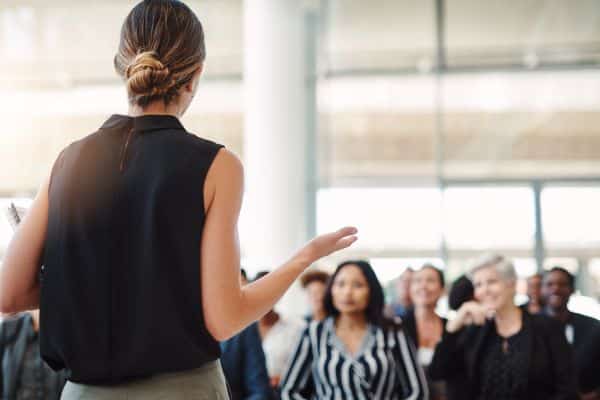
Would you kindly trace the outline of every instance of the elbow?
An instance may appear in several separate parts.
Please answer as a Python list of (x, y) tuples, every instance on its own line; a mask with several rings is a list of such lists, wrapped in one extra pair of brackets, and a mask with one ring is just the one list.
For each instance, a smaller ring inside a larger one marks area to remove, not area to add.
[(6, 315), (7, 314), (13, 314), (17, 312), (15, 303), (13, 299), (9, 296), (5, 295), (4, 290), (0, 296), (0, 314)]
[(208, 331), (215, 340), (219, 342), (225, 341), (231, 338), (233, 335), (221, 329), (212, 327), (214, 328), (207, 327)]
[(36, 286), (27, 291), (16, 290), (13, 288), (9, 289), (4, 285), (0, 285), (0, 313), (5, 314), (15, 314), (20, 312), (39, 308), (39, 286)]
[(232, 337), (235, 333), (232, 329), (228, 329), (228, 325), (224, 323), (223, 319), (218, 316), (214, 316), (206, 315), (205, 320), (206, 329), (215, 340), (220, 342), (228, 339)]

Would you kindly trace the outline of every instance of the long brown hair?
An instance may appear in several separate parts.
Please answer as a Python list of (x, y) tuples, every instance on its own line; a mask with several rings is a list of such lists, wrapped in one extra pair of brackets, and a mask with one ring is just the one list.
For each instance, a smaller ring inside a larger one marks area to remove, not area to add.
[(182, 2), (175, 0), (144, 0), (135, 6), (126, 18), (122, 26), (118, 51), (114, 59), (114, 65), (117, 73), (125, 80), (130, 104), (143, 107), (156, 100), (163, 100), (166, 105), (175, 99), (180, 88), (191, 81), (196, 71), (201, 67), (206, 55), (202, 25), (193, 11)]

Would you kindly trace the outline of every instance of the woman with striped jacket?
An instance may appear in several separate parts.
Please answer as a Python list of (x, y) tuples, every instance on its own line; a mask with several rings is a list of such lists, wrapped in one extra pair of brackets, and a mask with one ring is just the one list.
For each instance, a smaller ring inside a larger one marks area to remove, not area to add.
[(348, 261), (339, 265), (328, 284), (324, 300), (327, 317), (324, 321), (313, 321), (305, 330), (297, 346), (281, 382), (281, 396), (283, 400), (299, 399), (390, 400), (419, 400), (428, 398), (427, 387), (423, 372), (417, 362), (413, 346), (397, 323), (383, 319), (384, 298), (382, 288), (371, 266), (366, 261)]

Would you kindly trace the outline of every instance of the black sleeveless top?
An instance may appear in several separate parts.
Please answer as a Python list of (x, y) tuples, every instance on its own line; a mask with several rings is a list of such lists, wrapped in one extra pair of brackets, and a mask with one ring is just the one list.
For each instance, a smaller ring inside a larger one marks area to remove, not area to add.
[(43, 268), (40, 274), (41, 288), (40, 342), (43, 359), (54, 369), (66, 369), (69, 380), (81, 383), (116, 383), (132, 378), (196, 368), (221, 357), (219, 345), (206, 329), (201, 303), (200, 244), (205, 220), (203, 188), (207, 173), (221, 146), (187, 133), (176, 117), (155, 115), (135, 117), (112, 115), (98, 131), (68, 146), (60, 155), (52, 170), (49, 192), (49, 217)]

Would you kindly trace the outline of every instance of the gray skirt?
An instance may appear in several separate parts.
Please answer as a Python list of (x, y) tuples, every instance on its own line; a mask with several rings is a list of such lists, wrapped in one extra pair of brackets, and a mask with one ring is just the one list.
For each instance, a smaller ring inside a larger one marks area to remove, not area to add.
[(90, 385), (67, 382), (61, 396), (61, 400), (225, 400), (229, 399), (225, 378), (219, 361), (217, 360), (196, 369), (173, 373), (166, 373), (118, 385), (102, 386)]

